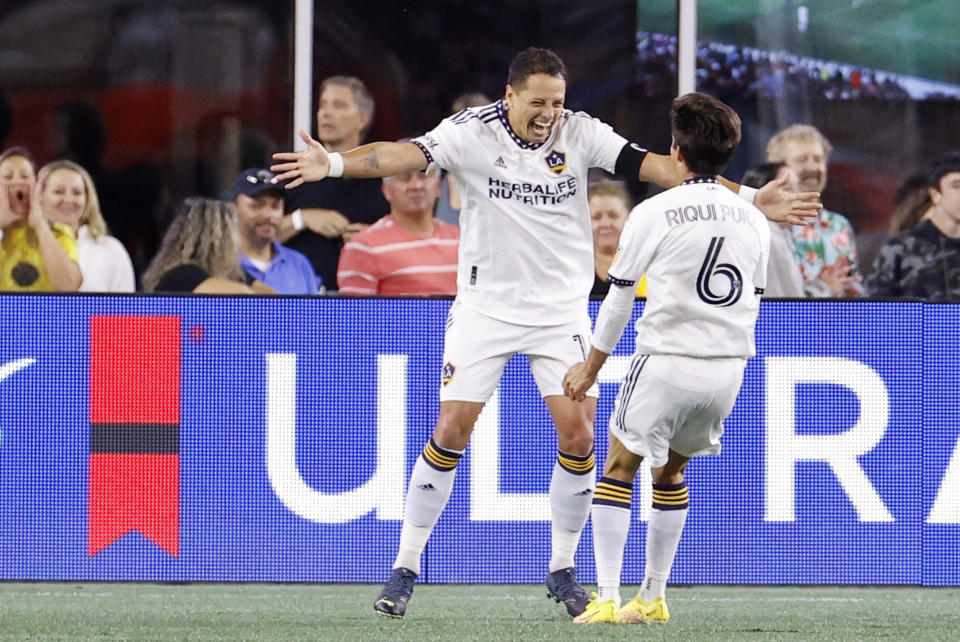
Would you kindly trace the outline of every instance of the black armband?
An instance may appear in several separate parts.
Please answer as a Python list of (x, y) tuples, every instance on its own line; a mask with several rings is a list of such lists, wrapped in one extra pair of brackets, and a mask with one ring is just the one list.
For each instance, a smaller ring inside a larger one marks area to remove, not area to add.
[(621, 150), (616, 162), (615, 169), (615, 173), (631, 181), (638, 181), (639, 173), (644, 159), (649, 151), (634, 143), (627, 143)]

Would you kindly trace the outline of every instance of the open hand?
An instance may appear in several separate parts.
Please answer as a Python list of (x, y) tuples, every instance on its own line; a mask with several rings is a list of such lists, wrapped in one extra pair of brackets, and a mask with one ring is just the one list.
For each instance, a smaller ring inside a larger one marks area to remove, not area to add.
[(794, 192), (787, 189), (791, 178), (788, 172), (779, 178), (769, 182), (759, 189), (756, 195), (754, 203), (766, 216), (769, 220), (797, 225), (804, 225), (816, 216), (822, 208), (819, 192)]
[(329, 159), (326, 151), (321, 143), (311, 137), (306, 131), (301, 129), (299, 133), (301, 138), (307, 145), (307, 149), (300, 152), (286, 152), (274, 153), (272, 159), (285, 162), (271, 165), (270, 169), (277, 174), (277, 181), (292, 181), (285, 185), (286, 189), (293, 189), (307, 182), (318, 181), (328, 177), (330, 168)]

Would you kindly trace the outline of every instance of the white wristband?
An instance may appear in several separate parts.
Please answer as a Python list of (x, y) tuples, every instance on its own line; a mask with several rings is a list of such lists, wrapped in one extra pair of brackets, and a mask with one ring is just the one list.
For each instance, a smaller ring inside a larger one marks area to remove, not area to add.
[(755, 188), (744, 185), (741, 185), (738, 191), (738, 195), (745, 200), (751, 203), (754, 203), (755, 197), (758, 190)]
[(293, 227), (296, 231), (300, 231), (304, 229), (305, 225), (304, 223), (303, 214), (301, 209), (296, 209), (290, 214)]
[(342, 176), (344, 171), (344, 161), (342, 155), (336, 152), (328, 153), (329, 169), (328, 177), (336, 178)]

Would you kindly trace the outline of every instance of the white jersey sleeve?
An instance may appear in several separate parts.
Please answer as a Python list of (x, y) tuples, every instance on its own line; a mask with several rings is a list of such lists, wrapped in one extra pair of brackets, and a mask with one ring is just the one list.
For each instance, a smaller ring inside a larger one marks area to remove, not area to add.
[(454, 171), (459, 165), (460, 159), (464, 158), (464, 135), (469, 134), (469, 130), (459, 127), (448, 118), (442, 121), (432, 130), (421, 136), (415, 138), (411, 141), (423, 151), (429, 163), (448, 171)]
[(588, 145), (587, 152), (589, 166), (601, 168), (611, 173), (615, 172), (616, 162), (622, 149), (628, 142), (625, 138), (616, 133), (611, 126), (583, 112), (572, 113), (572, 118), (583, 119), (587, 135), (586, 140)]

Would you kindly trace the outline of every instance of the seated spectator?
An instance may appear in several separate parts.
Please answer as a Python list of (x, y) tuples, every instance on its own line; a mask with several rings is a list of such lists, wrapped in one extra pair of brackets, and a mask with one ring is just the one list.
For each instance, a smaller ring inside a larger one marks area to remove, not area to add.
[[(387, 208), (377, 179), (343, 179), (309, 182), (289, 191), (286, 207), (290, 213), (281, 222), (277, 236), (279, 241), (307, 256), (328, 291), (337, 290), (336, 276), (339, 256), (344, 243), (379, 219)], [(317, 138), (328, 152), (345, 152), (359, 146), (373, 121), (375, 104), (369, 90), (359, 78), (348, 76), (332, 76), (321, 83), (317, 115)]]
[(929, 182), (928, 172), (920, 172), (910, 175), (897, 190), (894, 197), (894, 209), (892, 213), (888, 230), (888, 236), (892, 237), (911, 227), (931, 214), (931, 204), (928, 186)]
[(427, 295), (456, 294), (459, 231), (458, 227), (434, 219), (434, 209), (440, 190), (440, 177), (435, 169), (421, 172), (405, 172), (381, 179), (383, 194), (390, 205), (390, 212), (371, 227), (357, 235), (346, 244), (340, 258), (338, 277), (341, 293), (359, 295)]
[[(804, 278), (806, 295), (814, 297), (856, 297), (862, 294), (861, 276), (858, 266), (858, 257), (852, 225), (844, 216), (823, 208), (818, 217), (809, 225), (792, 227), (795, 249)], [(799, 190), (823, 192), (827, 182), (827, 165), (832, 146), (817, 129), (809, 125), (795, 124), (773, 136), (767, 146), (767, 162), (783, 162), (796, 175)]]
[(930, 302), (960, 302), (960, 150), (942, 154), (934, 164), (929, 175), (928, 191), (932, 205), (930, 216), (890, 239), (881, 247), (873, 265), (873, 270), (866, 284), (866, 293), (872, 297), (915, 298)]
[(321, 293), (321, 280), (316, 274), (308, 259), (303, 254), (279, 244), (276, 239), (278, 225), (283, 215), (286, 191), (276, 180), (275, 175), (269, 169), (254, 168), (243, 171), (228, 192), (227, 199), (235, 205), (237, 219), (239, 259), (241, 265), (248, 276), (264, 283), (281, 294), (317, 295)]
[(82, 274), (78, 264), (76, 238), (68, 226), (48, 221), (42, 212), (40, 191), (36, 181), (35, 166), (28, 152), (21, 148), (12, 148), (0, 155), (0, 224), (3, 230), (3, 237), (0, 243), (0, 290), (41, 292), (46, 291), (75, 292), (82, 284)]
[(143, 284), (146, 291), (228, 294), (276, 293), (261, 283), (247, 279), (237, 257), (236, 239), (237, 231), (233, 206), (221, 201), (196, 197), (186, 199), (168, 229), (158, 252), (143, 275)]
[[(590, 182), (588, 188), (588, 200), (593, 232), (595, 259), (595, 278), (591, 296), (606, 296), (609, 290), (608, 271), (618, 247), (620, 236), (631, 209), (631, 198), (625, 186), (621, 181), (603, 179)], [(637, 297), (646, 297), (646, 282), (645, 277), (640, 280), (637, 290)]]
[[(436, 219), (455, 225), (459, 225), (459, 215), (461, 204), (459, 190), (452, 174), (447, 173), (443, 178), (441, 189), (441, 194), (436, 207)], [(463, 94), (457, 97), (452, 104), (451, 115), (454, 115), (469, 107), (480, 107), (488, 105), (494, 102), (483, 93), (473, 92)]]
[[(804, 297), (804, 280), (796, 254), (791, 226), (790, 224), (768, 221), (771, 232), (770, 254), (768, 262), (767, 279), (763, 297), (800, 298)], [(780, 179), (793, 173), (782, 163), (764, 163), (748, 169), (740, 182), (750, 187), (759, 188), (772, 180)], [(792, 183), (797, 180), (793, 176)]]
[(79, 290), (83, 292), (133, 292), (136, 288), (134, 269), (129, 255), (120, 241), (108, 234), (93, 181), (85, 169), (70, 160), (60, 160), (45, 165), (38, 174), (41, 197), (41, 207), (46, 219), (69, 226), (77, 238), (77, 249), (83, 282)]

